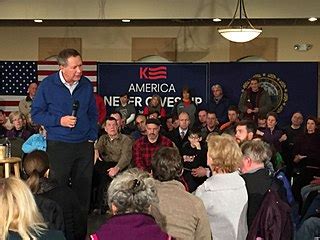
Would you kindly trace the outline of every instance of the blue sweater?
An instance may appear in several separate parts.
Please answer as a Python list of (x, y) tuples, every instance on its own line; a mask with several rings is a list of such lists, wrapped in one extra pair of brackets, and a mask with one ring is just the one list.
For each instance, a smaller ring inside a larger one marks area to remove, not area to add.
[[(88, 79), (84, 77), (81, 78), (72, 95), (71, 95), (69, 90), (61, 81), (58, 72), (49, 76), (42, 81), (38, 89), (32, 105), (31, 114), (33, 121), (38, 124), (44, 125), (47, 132), (47, 139), (49, 140), (73, 143), (78, 143), (90, 140), (97, 140), (97, 125), (98, 117), (92, 85)], [(60, 121), (61, 117), (72, 114), (72, 106), (75, 100), (79, 100), (79, 108), (77, 114), (77, 122), (75, 127), (73, 128), (64, 127), (60, 125)]]

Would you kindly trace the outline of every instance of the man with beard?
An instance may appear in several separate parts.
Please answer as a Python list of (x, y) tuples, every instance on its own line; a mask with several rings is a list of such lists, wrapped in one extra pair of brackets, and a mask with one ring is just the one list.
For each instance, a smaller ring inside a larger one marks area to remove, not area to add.
[(238, 144), (241, 144), (246, 141), (251, 140), (254, 138), (256, 131), (257, 128), (255, 123), (252, 121), (248, 120), (245, 120), (238, 122), (235, 129), (235, 137)]
[(151, 160), (155, 152), (161, 147), (165, 146), (169, 147), (173, 147), (174, 145), (172, 141), (166, 137), (159, 134), (160, 130), (160, 122), (158, 119), (154, 119), (150, 118), (152, 119), (147, 119), (146, 123), (146, 127), (147, 135), (140, 138), (135, 141), (133, 147), (133, 161), (136, 167), (142, 170), (149, 172), (151, 171)]

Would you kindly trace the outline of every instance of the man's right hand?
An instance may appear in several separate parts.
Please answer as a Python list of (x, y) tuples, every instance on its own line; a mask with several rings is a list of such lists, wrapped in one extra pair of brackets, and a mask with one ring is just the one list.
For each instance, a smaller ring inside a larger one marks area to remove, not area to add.
[(63, 116), (62, 118), (61, 116), (60, 122), (61, 126), (71, 128), (75, 127), (77, 119), (75, 116)]

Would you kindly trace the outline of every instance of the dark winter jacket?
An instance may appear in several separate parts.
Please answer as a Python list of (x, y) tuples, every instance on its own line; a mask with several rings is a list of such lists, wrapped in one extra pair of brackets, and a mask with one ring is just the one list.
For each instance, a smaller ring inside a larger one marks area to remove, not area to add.
[(256, 215), (250, 228), (246, 240), (255, 240), (259, 237), (265, 240), (285, 240), (292, 239), (293, 231), (293, 225), (291, 219), (291, 209), (289, 205), (284, 201), (281, 198), (277, 191), (277, 186), (272, 184), (270, 188), (267, 192), (263, 200), (259, 210)]
[(40, 188), (37, 192), (36, 196), (40, 196), (44, 198), (49, 199), (57, 203), (62, 210), (65, 229), (65, 233), (66, 239), (70, 240), (75, 239), (75, 240), (80, 239), (84, 239), (86, 234), (86, 224), (85, 217), (81, 215), (80, 205), (79, 201), (75, 194), (71, 188), (62, 186), (58, 186), (56, 183), (45, 178), (40, 179)]

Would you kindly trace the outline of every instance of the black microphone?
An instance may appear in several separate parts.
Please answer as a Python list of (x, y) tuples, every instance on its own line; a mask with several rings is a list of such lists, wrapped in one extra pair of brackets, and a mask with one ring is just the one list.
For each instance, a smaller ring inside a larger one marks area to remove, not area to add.
[(75, 117), (77, 116), (77, 114), (79, 107), (79, 101), (77, 100), (76, 99), (73, 103), (72, 107), (72, 111), (71, 115)]

